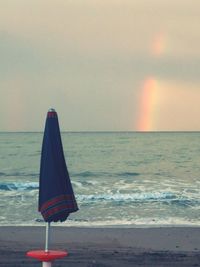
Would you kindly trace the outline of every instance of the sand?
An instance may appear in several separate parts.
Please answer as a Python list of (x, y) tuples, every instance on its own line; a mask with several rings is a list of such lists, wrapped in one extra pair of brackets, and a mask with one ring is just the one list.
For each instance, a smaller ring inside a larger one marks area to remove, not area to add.
[[(155, 267), (159, 266), (178, 267), (189, 267), (200, 266), (200, 228), (194, 227), (178, 227), (144, 228), (87, 228), (65, 227), (52, 227), (51, 236), (51, 242), (50, 249), (56, 249), (67, 250), (69, 254), (66, 258), (58, 260), (53, 263), (53, 267), (105, 267), (114, 266), (119, 267), (150, 266)], [(41, 266), (41, 263), (36, 260), (26, 257), (26, 252), (30, 250), (44, 249), (45, 227), (0, 227), (0, 266), (8, 267), (20, 267)]]

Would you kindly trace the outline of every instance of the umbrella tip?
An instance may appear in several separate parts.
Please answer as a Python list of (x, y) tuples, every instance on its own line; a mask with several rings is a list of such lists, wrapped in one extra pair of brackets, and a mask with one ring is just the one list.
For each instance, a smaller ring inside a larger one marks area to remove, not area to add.
[(48, 118), (57, 118), (57, 114), (55, 110), (56, 109), (51, 108), (48, 110), (47, 117)]
[(54, 108), (51, 108), (47, 111), (50, 112), (56, 112)]

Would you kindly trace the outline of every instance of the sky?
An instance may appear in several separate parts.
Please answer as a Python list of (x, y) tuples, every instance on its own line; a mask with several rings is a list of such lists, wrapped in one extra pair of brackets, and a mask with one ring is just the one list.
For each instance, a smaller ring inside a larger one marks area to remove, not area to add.
[(0, 131), (43, 131), (46, 114), (49, 108), (55, 108), (58, 113), (61, 131), (200, 131), (200, 0), (194, 0), (59, 0), (0, 0)]

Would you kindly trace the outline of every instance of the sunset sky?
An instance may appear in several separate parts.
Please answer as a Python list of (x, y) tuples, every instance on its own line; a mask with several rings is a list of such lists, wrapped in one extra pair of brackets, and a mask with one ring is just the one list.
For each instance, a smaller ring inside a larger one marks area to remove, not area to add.
[(42, 131), (47, 110), (51, 107), (56, 109), (59, 115), (61, 130), (66, 131), (189, 131), (200, 130), (200, 0), (174, 0), (47, 0), (0, 0), (0, 131)]

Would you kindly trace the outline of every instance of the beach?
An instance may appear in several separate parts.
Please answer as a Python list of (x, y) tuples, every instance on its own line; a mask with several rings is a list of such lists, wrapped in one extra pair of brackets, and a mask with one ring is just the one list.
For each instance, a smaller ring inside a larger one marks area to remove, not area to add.
[[(53, 263), (53, 266), (66, 267), (88, 267), (131, 266), (166, 266), (170, 267), (193, 266), (200, 266), (200, 228), (196, 227), (168, 227), (146, 228), (93, 228), (65, 227), (53, 226), (51, 229), (51, 234), (50, 249), (57, 250), (67, 250), (68, 256)], [(0, 266), (8, 267), (37, 266), (42, 266), (39, 262), (26, 256), (26, 252), (30, 250), (38, 250), (44, 248), (45, 232), (45, 227), (21, 226), (6, 226), (0, 228)]]

